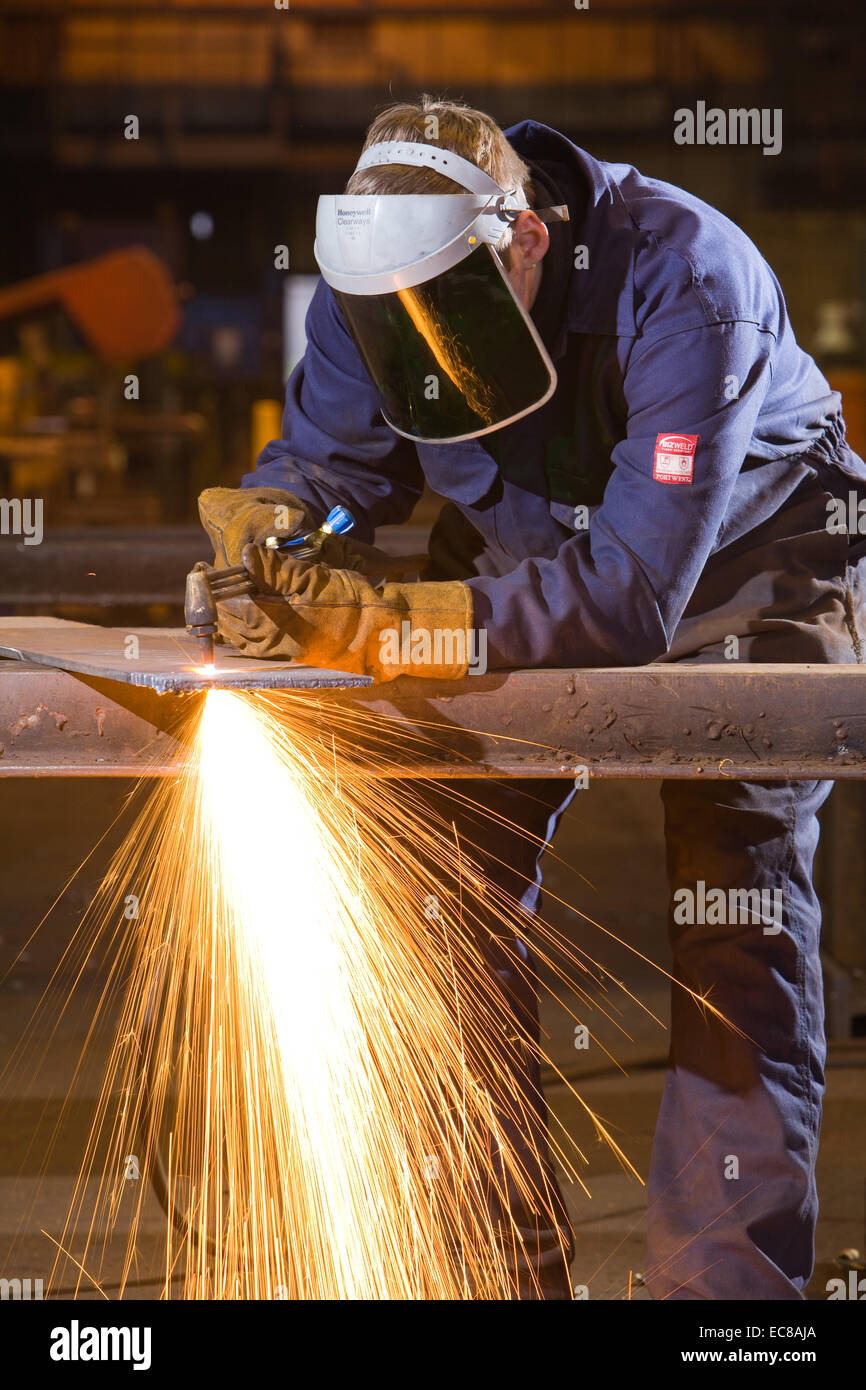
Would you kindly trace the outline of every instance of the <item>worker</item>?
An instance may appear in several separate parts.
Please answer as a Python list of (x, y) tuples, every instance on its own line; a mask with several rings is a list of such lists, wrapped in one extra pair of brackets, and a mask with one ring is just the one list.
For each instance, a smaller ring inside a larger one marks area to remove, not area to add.
[[(862, 539), (827, 523), (837, 498), (866, 494), (866, 466), (847, 444), (840, 399), (796, 342), (776, 276), (742, 230), (703, 201), (626, 165), (600, 162), (554, 130), (530, 119), (503, 132), (487, 114), (430, 96), (377, 115), (345, 194), (320, 199), (315, 252), (323, 276), (307, 313), (307, 352), (288, 382), (282, 439), (270, 443), (240, 488), (205, 492), (200, 509), (221, 563), (245, 563), (264, 596), (221, 604), (221, 633), (249, 656), (287, 657), (388, 680), (400, 674), (460, 679), (484, 644), (488, 669), (633, 665), (664, 661), (857, 662), (864, 629)], [(675, 979), (711, 999), (733, 1028), (707, 1015), (685, 990), (673, 989), (671, 1053), (649, 1172), (647, 1284), (653, 1299), (801, 1299), (812, 1270), (817, 1201), (815, 1174), (825, 1066), (818, 902), (811, 875), (827, 781), (693, 780), (662, 783)], [(538, 896), (538, 845), (548, 843), (575, 789), (557, 780), (478, 782), (462, 785), (473, 805), (444, 807), (492, 878), (533, 910)], [(446, 500), (429, 539), (430, 565), (419, 582), (375, 583), (331, 552), (327, 563), (294, 562), (260, 544), (278, 515), (287, 533), (316, 523), (338, 502), (353, 510), (360, 540), (409, 517), (425, 485)], [(515, 1296), (568, 1299), (571, 1237), (564, 1211), (543, 1224), (518, 1214), (527, 1252)], [(713, 925), (675, 907), (702, 882), (706, 890), (766, 890), (783, 910)], [(461, 642), (421, 644), (425, 665), (385, 638), (408, 621), (411, 632), (461, 634)], [(427, 786), (431, 804), (442, 806), (449, 789)], [(503, 817), (527, 833), (505, 836)], [(532, 1094), (538, 1076), (514, 1078)]]

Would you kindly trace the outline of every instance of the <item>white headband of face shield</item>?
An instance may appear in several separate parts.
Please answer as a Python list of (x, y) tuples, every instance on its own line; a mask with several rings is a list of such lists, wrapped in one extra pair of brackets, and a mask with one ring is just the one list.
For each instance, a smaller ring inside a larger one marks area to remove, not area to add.
[(492, 195), (505, 195), (509, 208), (524, 209), (529, 206), (522, 189), (507, 192), (483, 169), (451, 151), (418, 143), (392, 141), (374, 144), (362, 152), (354, 172), (375, 166), (400, 164), (428, 168), (447, 177), (470, 193)]
[[(488, 173), (470, 161), (451, 151), (421, 143), (389, 141), (372, 145), (362, 152), (354, 172), (377, 166), (406, 165), (430, 169), (450, 179), (480, 200), (473, 206), (487, 210), (483, 222), (476, 230), (479, 239), (496, 245), (520, 212), (529, 209), (529, 204), (523, 189), (506, 190)], [(431, 196), (461, 196), (436, 194)]]
[[(325, 195), (319, 199), (315, 255), (327, 283), (348, 293), (374, 294), (413, 286), (462, 259), (480, 241), (496, 247), (517, 216), (530, 206), (522, 189), (506, 191), (487, 172), (453, 152), (425, 144), (393, 141), (376, 143), (361, 153), (355, 172), (381, 165), (411, 165), (435, 170), (467, 190), (465, 194)], [(569, 219), (566, 206), (537, 210), (537, 214), (544, 222)]]
[[(418, 143), (390, 141), (374, 144), (363, 151), (356, 165), (354, 173), (373, 166), (402, 164), (433, 169), (463, 187), (468, 193), (485, 196), (488, 201), (495, 197), (502, 216), (503, 229), (530, 205), (522, 188), (507, 191), (490, 175), (475, 164), (454, 152)], [(544, 222), (569, 221), (567, 205), (557, 205), (536, 210), (536, 215)]]

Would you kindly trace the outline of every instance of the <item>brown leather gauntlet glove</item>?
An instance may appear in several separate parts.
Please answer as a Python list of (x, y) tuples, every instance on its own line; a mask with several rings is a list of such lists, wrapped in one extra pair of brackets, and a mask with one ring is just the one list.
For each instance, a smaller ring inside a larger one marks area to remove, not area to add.
[(473, 616), (471, 590), (461, 581), (408, 583), (391, 581), (378, 590), (356, 570), (333, 569), (322, 563), (295, 562), (262, 546), (249, 545), (242, 558), (261, 594), (219, 603), (219, 629), (222, 636), (245, 655), (258, 658), (295, 659), (309, 665), (367, 675), (384, 682), (404, 674), (439, 679), (460, 679), (466, 674), (470, 660)]
[[(210, 488), (199, 496), (199, 515), (214, 548), (215, 555), (214, 566), (218, 569), (241, 563), (244, 547), (248, 544), (261, 545), (269, 535), (279, 535), (287, 538), (314, 530), (317, 524), (304, 504), (288, 491), (271, 488)], [(393, 566), (400, 567), (400, 561), (348, 535), (335, 535), (326, 537), (320, 553), (321, 560), (334, 567), (356, 569), (363, 573), (385, 575)]]
[(232, 488), (216, 487), (203, 491), (198, 502), (200, 518), (214, 547), (216, 568), (221, 568), (241, 564), (244, 547), (250, 543), (262, 545), (269, 535), (276, 534), (290, 537), (314, 529), (315, 523), (305, 505), (289, 492), (275, 488)]

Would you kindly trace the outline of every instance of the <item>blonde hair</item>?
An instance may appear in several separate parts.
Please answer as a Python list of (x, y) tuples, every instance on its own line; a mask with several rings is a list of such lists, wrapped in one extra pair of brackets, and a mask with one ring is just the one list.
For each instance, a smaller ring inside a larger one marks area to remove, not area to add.
[[(376, 116), (367, 130), (363, 148), (385, 141), (428, 143), (460, 155), (490, 174), (505, 190), (522, 192), (528, 208), (534, 204), (534, 192), (528, 167), (509, 143), (501, 129), (489, 115), (458, 101), (441, 100), (424, 93), (417, 103), (402, 102), (391, 105)], [(432, 169), (405, 165), (372, 166), (354, 173), (345, 188), (346, 194), (363, 195), (425, 193), (461, 193), (466, 190), (447, 177)], [(510, 227), (500, 239), (496, 249), (504, 253), (512, 239)]]

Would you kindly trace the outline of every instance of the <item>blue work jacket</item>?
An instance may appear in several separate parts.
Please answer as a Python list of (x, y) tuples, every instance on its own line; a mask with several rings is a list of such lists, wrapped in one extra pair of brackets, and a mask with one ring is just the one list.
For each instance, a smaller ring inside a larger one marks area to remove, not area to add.
[(379, 398), (327, 286), (320, 281), (308, 312), (306, 354), (288, 381), (282, 439), (268, 444), (244, 485), (286, 487), (320, 516), (339, 501), (355, 512), (360, 538), (370, 540), (378, 526), (406, 521), (426, 483), (453, 504), (449, 513), (476, 542), (461, 573), (472, 589), (476, 624), (487, 629), (490, 667), (642, 664), (664, 656), (713, 556), (735, 543), (746, 548), (812, 478), (837, 496), (866, 487), (866, 467), (846, 442), (840, 397), (796, 342), (779, 283), (758, 250), (736, 225), (703, 201), (625, 165), (600, 162), (545, 125), (527, 121), (505, 132), (537, 181), (537, 205), (566, 201), (571, 221), (553, 226), (533, 316), (557, 367), (558, 387), (549, 402), (523, 419), (480, 439), (447, 445), (418, 445), (398, 435), (382, 419)]

